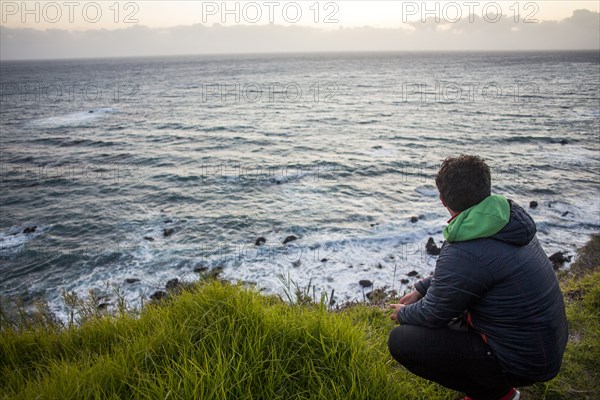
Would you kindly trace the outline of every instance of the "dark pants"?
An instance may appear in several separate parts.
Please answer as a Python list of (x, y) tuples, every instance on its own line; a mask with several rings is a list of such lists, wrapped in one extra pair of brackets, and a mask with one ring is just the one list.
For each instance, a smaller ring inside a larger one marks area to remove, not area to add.
[(495, 400), (500, 399), (504, 396), (515, 386), (525, 386), (535, 383), (509, 374), (503, 371), (491, 349), (475, 331), (463, 325), (452, 324), (447, 327), (437, 329), (408, 325), (401, 325), (393, 329), (390, 333), (388, 344), (391, 355), (402, 365), (415, 374), (426, 379), (436, 382), (448, 388), (462, 392), (477, 400)]

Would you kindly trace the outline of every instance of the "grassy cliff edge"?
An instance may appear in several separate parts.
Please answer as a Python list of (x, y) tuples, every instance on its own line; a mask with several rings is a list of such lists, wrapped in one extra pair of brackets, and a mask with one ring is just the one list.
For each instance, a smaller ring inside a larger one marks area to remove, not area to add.
[[(146, 399), (278, 399), (454, 399), (458, 394), (416, 377), (397, 365), (387, 351), (387, 334), (393, 326), (385, 309), (362, 304), (331, 313), (324, 304), (291, 304), (244, 287), (211, 280), (193, 286), (166, 300), (144, 307), (139, 317), (124, 313), (114, 316), (99, 316), (79, 325), (61, 329), (49, 322), (18, 329), (3, 322), (0, 326), (0, 399), (86, 399), (91, 398)], [(523, 389), (525, 399), (595, 399), (600, 397), (600, 236), (596, 235), (581, 251), (569, 274), (560, 277), (566, 303), (570, 329), (570, 337), (561, 372), (553, 381)]]

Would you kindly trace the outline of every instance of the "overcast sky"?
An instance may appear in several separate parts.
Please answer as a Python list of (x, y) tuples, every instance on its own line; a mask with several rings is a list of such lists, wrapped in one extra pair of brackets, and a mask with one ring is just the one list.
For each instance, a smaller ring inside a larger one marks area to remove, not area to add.
[(118, 2), (112, 1), (38, 2), (0, 1), (1, 16), (0, 37), (0, 60), (34, 59), (224, 53), (323, 51), (484, 50), (600, 49), (600, 16), (597, 1), (498, 1), (494, 2), (444, 1), (437, 2), (407, 1), (320, 1), (276, 1), (234, 2), (164, 1)]

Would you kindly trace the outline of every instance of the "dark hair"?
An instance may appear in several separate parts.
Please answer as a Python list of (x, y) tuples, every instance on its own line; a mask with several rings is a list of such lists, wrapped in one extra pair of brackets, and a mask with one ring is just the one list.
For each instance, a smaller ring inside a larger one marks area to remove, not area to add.
[(461, 212), (477, 204), (487, 197), (491, 195), (491, 174), (488, 166), (483, 159), (477, 156), (467, 155), (460, 155), (460, 156), (446, 158), (443, 162), (440, 169), (437, 174), (435, 179), (436, 185), (446, 206), (454, 211)]

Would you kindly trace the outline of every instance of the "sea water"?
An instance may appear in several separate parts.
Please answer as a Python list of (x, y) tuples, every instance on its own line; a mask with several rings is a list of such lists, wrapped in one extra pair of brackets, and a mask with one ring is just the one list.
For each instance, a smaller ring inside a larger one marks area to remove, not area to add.
[[(283, 294), (282, 275), (305, 287), (310, 282), (317, 296), (334, 291), (334, 301), (363, 300), (366, 291), (357, 282), (367, 278), (376, 286), (407, 290), (417, 277), (401, 282), (411, 270), (425, 277), (433, 271), (436, 258), (425, 253), (425, 243), (430, 236), (440, 245), (448, 214), (439, 201), (434, 179), (442, 159), (463, 153), (482, 155), (492, 170), (493, 192), (507, 196), (527, 208), (537, 224), (538, 236), (546, 252), (567, 251), (571, 254), (600, 228), (600, 141), (599, 52), (493, 53), (358, 53), (166, 57), (1, 63), (0, 124), (1, 139), (0, 292), (3, 296), (46, 297), (57, 313), (62, 313), (61, 290), (85, 294), (89, 288), (111, 297), (107, 284), (120, 286), (132, 305), (162, 288), (170, 278), (197, 280), (199, 269), (221, 267), (223, 278), (255, 285), (265, 291)], [(254, 246), (258, 236), (267, 239), (263, 246)], [(299, 239), (282, 244), (291, 234)], [(538, 208), (529, 208), (530, 201), (538, 201)], [(23, 233), (25, 228), (34, 226), (35, 232)]]

